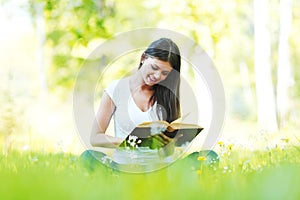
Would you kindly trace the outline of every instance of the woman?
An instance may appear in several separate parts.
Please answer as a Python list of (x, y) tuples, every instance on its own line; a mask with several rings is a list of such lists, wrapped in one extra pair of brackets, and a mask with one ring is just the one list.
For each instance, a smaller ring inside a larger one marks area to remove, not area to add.
[[(149, 121), (164, 120), (170, 122), (174, 121), (180, 117), (180, 100), (179, 96), (180, 78), (181, 58), (179, 49), (173, 41), (167, 38), (160, 38), (150, 44), (141, 57), (139, 66), (136, 74), (119, 80), (114, 81), (105, 89), (92, 131), (90, 141), (93, 147), (109, 147), (113, 148), (118, 147), (132, 130), (137, 126), (143, 122)], [(106, 156), (100, 152), (86, 151), (82, 157), (86, 160), (92, 161), (90, 154), (103, 162), (108, 160), (102, 158)], [(172, 139), (160, 134), (160, 135), (154, 138), (163, 145), (175, 141), (178, 137)], [(112, 117), (114, 118), (115, 133), (115, 137), (110, 136), (105, 133)], [(109, 160), (109, 165), (115, 167), (118, 163)], [(115, 157), (121, 158), (123, 163), (122, 157), (126, 157), (125, 153)], [(139, 161), (144, 159), (138, 159)]]
[[(129, 77), (112, 82), (105, 90), (101, 102), (91, 136), (91, 143), (93, 146), (106, 147), (117, 147), (134, 128), (141, 123), (147, 121), (163, 120), (171, 122), (180, 117), (179, 89), (180, 85), (180, 75), (181, 59), (179, 50), (177, 46), (172, 40), (166, 38), (162, 38), (151, 43), (141, 57), (137, 73)], [(104, 134), (112, 117), (114, 117), (116, 138)], [(166, 136), (164, 139), (169, 140)]]

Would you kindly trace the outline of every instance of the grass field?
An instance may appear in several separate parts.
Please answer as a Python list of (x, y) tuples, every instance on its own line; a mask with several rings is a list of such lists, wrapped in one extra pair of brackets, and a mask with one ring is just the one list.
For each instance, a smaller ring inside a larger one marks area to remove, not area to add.
[[(219, 143), (219, 151), (220, 161), (218, 166), (201, 165), (194, 167), (179, 165), (173, 165), (158, 171), (142, 174), (130, 174), (114, 171), (110, 168), (102, 167), (93, 172), (84, 167), (77, 156), (65, 153), (55, 153), (22, 151), (12, 151), (5, 156), (1, 154), (0, 161), (0, 199), (118, 199), (300, 199), (299, 181), (300, 177), (300, 153), (297, 146), (289, 145), (261, 151), (243, 149)], [(201, 157), (199, 162), (206, 159)]]

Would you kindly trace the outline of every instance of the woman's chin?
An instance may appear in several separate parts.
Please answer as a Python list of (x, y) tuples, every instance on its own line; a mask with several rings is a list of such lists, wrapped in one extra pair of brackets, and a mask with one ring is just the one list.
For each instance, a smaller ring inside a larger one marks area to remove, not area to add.
[(150, 82), (146, 83), (146, 85), (151, 86), (155, 85), (155, 83), (150, 83), (152, 82), (148, 83)]

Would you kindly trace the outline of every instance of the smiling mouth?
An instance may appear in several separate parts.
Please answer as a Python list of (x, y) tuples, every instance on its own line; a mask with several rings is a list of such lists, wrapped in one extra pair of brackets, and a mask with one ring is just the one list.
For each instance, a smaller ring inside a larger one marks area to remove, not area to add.
[(156, 79), (152, 79), (149, 75), (148, 79), (150, 83), (154, 83), (158, 81)]

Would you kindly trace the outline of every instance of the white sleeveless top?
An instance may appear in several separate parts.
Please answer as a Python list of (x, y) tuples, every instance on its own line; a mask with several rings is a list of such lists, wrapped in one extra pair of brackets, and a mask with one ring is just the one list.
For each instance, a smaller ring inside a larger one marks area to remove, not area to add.
[[(115, 132), (115, 137), (124, 138), (124, 139), (132, 132), (135, 127), (144, 122), (151, 121), (155, 121), (161, 119), (161, 113), (159, 117), (158, 116), (156, 110), (158, 107), (156, 101), (150, 109), (144, 112), (136, 105), (133, 98), (130, 90), (129, 81), (129, 77), (117, 80), (110, 83), (104, 91), (107, 93), (114, 103), (116, 107), (116, 109), (113, 115)], [(134, 151), (130, 150), (122, 150), (116, 149), (113, 154), (112, 157), (115, 162), (122, 164), (123, 167), (128, 165), (130, 167), (122, 169), (129, 172), (130, 172), (131, 168), (131, 164), (142, 166), (145, 168), (140, 168), (141, 172), (147, 171), (151, 171), (160, 168), (164, 166), (172, 161), (171, 156), (166, 157), (162, 157), (159, 155), (157, 150), (153, 150), (148, 148), (140, 148)]]
[(116, 80), (110, 83), (104, 91), (105, 91), (112, 100), (116, 107), (116, 109), (113, 115), (114, 121), (115, 136), (121, 138), (126, 138), (126, 136), (132, 132), (135, 127), (144, 122), (150, 121), (154, 121), (159, 120), (159, 118), (156, 111), (157, 107), (157, 102), (148, 110), (144, 112), (137, 106), (133, 98), (130, 90), (129, 81), (129, 77), (127, 77), (123, 79)]

